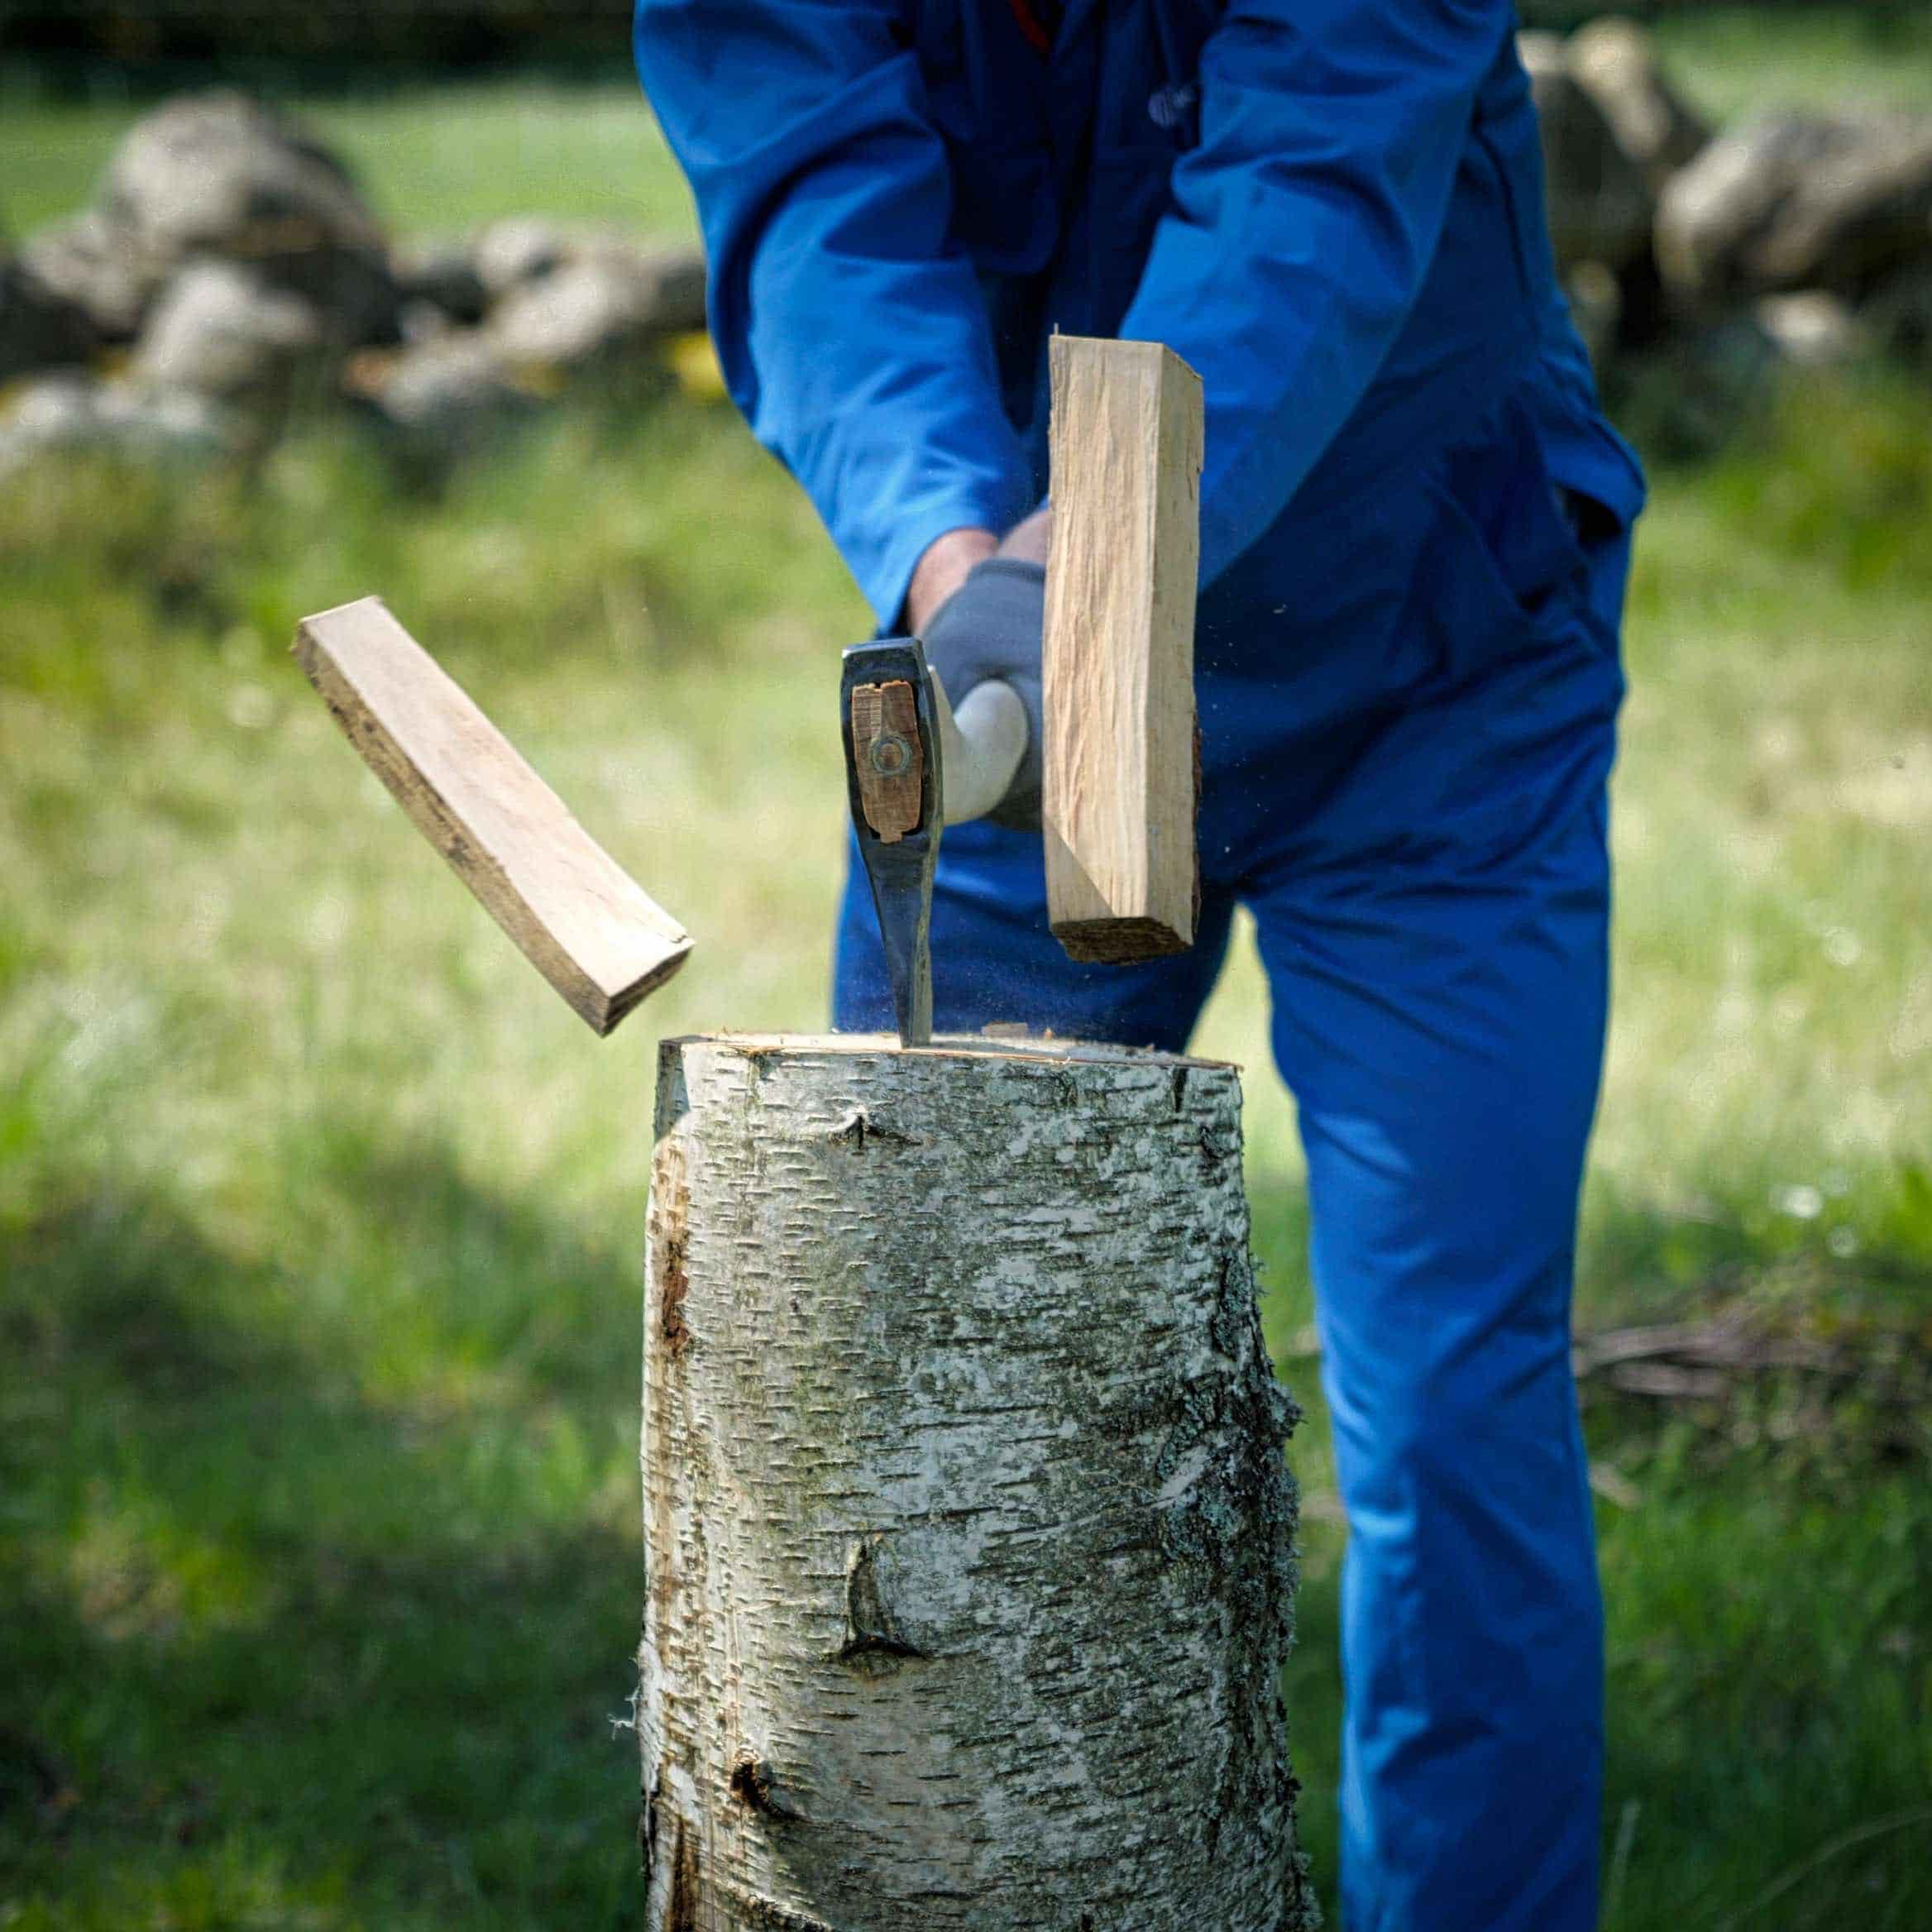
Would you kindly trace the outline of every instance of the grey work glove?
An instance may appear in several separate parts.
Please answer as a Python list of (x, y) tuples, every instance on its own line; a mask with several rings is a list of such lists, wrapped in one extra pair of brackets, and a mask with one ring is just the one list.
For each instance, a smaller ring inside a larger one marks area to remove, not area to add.
[(1027, 715), (1027, 744), (1006, 794), (986, 815), (992, 822), (1010, 829), (1037, 831), (1040, 826), (1042, 774), (1042, 705), (1041, 666), (1045, 570), (1041, 564), (996, 556), (978, 564), (930, 620), (921, 639), (929, 663), (955, 711), (975, 686), (991, 679), (1004, 681), (1016, 693)]

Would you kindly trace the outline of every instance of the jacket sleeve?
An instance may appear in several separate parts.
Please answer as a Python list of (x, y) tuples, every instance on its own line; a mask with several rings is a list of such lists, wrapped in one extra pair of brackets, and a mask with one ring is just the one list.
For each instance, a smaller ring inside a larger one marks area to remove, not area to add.
[(1202, 375), (1208, 414), (1203, 486), (1201, 581), (1206, 586), (1273, 523), (1367, 390), (1416, 299), (1439, 239), (1479, 88), (1514, 22), (1509, 0), (1235, 0), (1204, 49), (1200, 71), (1201, 139), (1173, 172), (1173, 208), (1163, 218), (1120, 335), (1166, 342)]
[(945, 148), (928, 120), (916, 56), (900, 36), (892, 0), (638, 0), (634, 42), (640, 79), (695, 195), (708, 260), (710, 322), (728, 388), (760, 440), (786, 464), (810, 495), (882, 626), (895, 622), (916, 558), (935, 537), (956, 526), (1007, 529), (1031, 507), (1027, 459), (1001, 407), (990, 327), (970, 264), (950, 241), (951, 188)]

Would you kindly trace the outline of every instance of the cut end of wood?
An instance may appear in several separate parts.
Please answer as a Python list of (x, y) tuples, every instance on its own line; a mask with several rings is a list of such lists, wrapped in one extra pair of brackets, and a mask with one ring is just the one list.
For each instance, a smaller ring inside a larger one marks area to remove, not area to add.
[(1052, 924), (1051, 930), (1070, 960), (1081, 963), (1125, 964), (1172, 955), (1188, 950), (1193, 944), (1193, 933), (1181, 933), (1160, 921), (1150, 918), (1107, 918)]
[(939, 1034), (929, 1046), (906, 1049), (896, 1033), (766, 1034), (724, 1032), (666, 1038), (660, 1045), (661, 1069), (675, 1064), (687, 1050), (702, 1050), (727, 1053), (751, 1059), (878, 1060), (888, 1058), (927, 1064), (948, 1059), (967, 1063), (1029, 1061), (1055, 1064), (1144, 1064), (1238, 1075), (1240, 1069), (1232, 1062), (1157, 1050), (1026, 1033)]
[(690, 955), (691, 945), (687, 937), (668, 950), (660, 964), (609, 997), (572, 1006), (600, 1038), (606, 1037), (647, 998), (677, 974)]
[(643, 1000), (677, 972), (691, 949), (688, 935), (585, 831), (553, 791), (395, 618), (380, 597), (369, 596), (301, 619), (292, 653), (358, 753), (466, 886), (574, 1011), (601, 1037), (608, 1035)]

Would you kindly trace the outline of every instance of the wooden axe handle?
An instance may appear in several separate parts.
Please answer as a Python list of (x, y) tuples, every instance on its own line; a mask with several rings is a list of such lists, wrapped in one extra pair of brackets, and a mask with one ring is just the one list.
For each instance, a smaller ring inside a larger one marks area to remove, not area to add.
[(1052, 518), (1043, 650), (1043, 820), (1050, 923), (1069, 957), (1120, 963), (1184, 950), (1193, 941), (1199, 890), (1195, 822), (1198, 784), (1193, 647), (1203, 424), (1200, 379), (1161, 344), (1058, 336), (1050, 342)]
[(600, 1035), (608, 1035), (629, 1011), (680, 968), (691, 948), (687, 935), (581, 827), (557, 796), (375, 596), (369, 596), (302, 619), (293, 646), (294, 656), (359, 753), (481, 904), (567, 1002)]

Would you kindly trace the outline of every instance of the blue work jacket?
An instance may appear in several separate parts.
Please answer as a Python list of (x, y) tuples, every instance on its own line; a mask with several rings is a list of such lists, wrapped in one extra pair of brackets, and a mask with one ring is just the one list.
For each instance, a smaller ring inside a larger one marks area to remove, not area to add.
[[(1046, 342), (1052, 331), (1163, 341), (1201, 374), (1207, 404), (1206, 459), (1201, 492), (1203, 623), (1236, 624), (1243, 610), (1347, 613), (1332, 594), (1339, 537), (1408, 497), (1435, 456), (1509, 416), (1515, 441), (1488, 470), (1534, 469), (1628, 522), (1642, 500), (1635, 460), (1601, 419), (1586, 360), (1560, 298), (1544, 222), (1537, 123), (1505, 0), (1065, 0), (1045, 55), (1028, 38), (1041, 8), (1024, 0), (638, 0), (634, 34), (639, 76), (694, 192), (710, 268), (710, 319), (728, 388), (759, 438), (801, 481), (883, 626), (896, 622), (915, 562), (936, 536), (962, 524), (1006, 529), (1045, 493)], [(1365, 552), (1365, 568), (1402, 569), (1400, 543)]]

